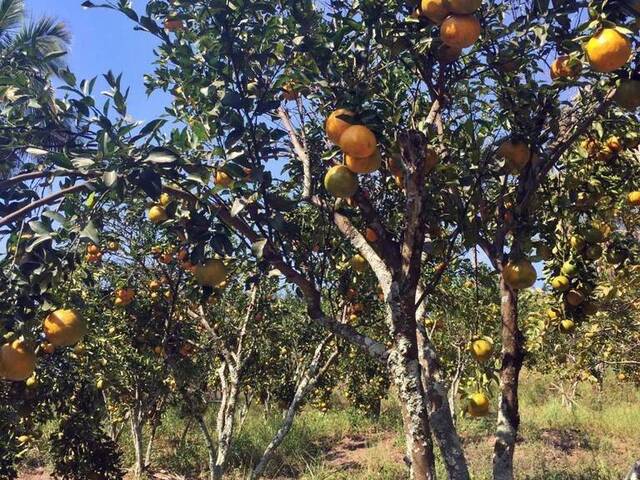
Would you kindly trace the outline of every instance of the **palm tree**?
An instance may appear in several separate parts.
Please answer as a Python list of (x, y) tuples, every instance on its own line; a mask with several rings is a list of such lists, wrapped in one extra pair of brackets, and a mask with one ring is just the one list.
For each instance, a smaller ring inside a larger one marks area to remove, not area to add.
[(65, 25), (49, 17), (44, 17), (25, 23), (25, 7), (24, 0), (0, 0), (0, 66), (4, 66), (10, 63), (16, 66), (26, 68), (34, 68), (44, 74), (54, 73), (64, 65), (62, 60), (70, 41), (70, 34)]
[(3, 114), (0, 120), (0, 178), (4, 178), (27, 162), (35, 161), (24, 148), (15, 148), (15, 144), (35, 144), (53, 148), (61, 143), (60, 136), (54, 133), (62, 120), (58, 118), (54, 90), (49, 79), (66, 68), (64, 58), (71, 37), (65, 25), (49, 17), (43, 17), (27, 22), (25, 18), (25, 0), (0, 0), (0, 104)]

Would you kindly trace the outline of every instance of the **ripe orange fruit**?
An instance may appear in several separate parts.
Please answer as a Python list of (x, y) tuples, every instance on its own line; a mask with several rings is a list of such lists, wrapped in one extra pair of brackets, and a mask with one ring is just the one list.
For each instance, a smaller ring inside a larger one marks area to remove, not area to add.
[(45, 319), (43, 323), (43, 329), (46, 337), (50, 344), (56, 347), (64, 347), (74, 345), (82, 339), (87, 332), (87, 328), (85, 323), (81, 317), (76, 311), (69, 309), (59, 309), (49, 314)]
[(595, 71), (604, 73), (611, 72), (625, 65), (629, 60), (632, 53), (631, 42), (627, 37), (616, 30), (612, 28), (605, 28), (590, 39), (585, 47), (588, 60)]
[(362, 158), (354, 157), (345, 153), (345, 164), (353, 173), (366, 174), (371, 173), (379, 169), (381, 165), (382, 159), (379, 152), (377, 150), (374, 154), (368, 157)]
[(99, 254), (88, 254), (85, 256), (85, 260), (90, 263), (97, 263), (101, 261), (102, 257), (102, 253), (97, 253)]
[(87, 253), (91, 255), (96, 255), (100, 253), (100, 249), (97, 245), (93, 244), (91, 244), (87, 246)]
[(509, 261), (503, 270), (503, 276), (505, 283), (513, 289), (518, 290), (528, 288), (534, 285), (537, 278), (537, 272), (529, 261), (525, 259), (522, 259), (517, 261)]
[(445, 5), (452, 13), (457, 14), (469, 14), (473, 13), (479, 9), (482, 3), (482, 0), (445, 0)]
[(443, 42), (449, 46), (463, 49), (472, 45), (479, 39), (481, 32), (481, 28), (480, 23), (476, 17), (472, 15), (451, 15), (443, 21), (441, 28), (440, 37)]
[(181, 19), (173, 17), (169, 17), (165, 19), (164, 23), (164, 27), (167, 31), (171, 32), (174, 32), (179, 31), (184, 29), (184, 23)]
[(156, 205), (150, 208), (147, 213), (148, 218), (152, 223), (157, 224), (164, 222), (168, 219), (165, 209), (161, 206)]
[(507, 165), (510, 171), (516, 173), (521, 171), (529, 162), (532, 156), (529, 148), (523, 141), (507, 140), (501, 144), (497, 151), (498, 156), (502, 157), (507, 161)]
[(490, 357), (493, 351), (493, 344), (488, 339), (482, 338), (474, 340), (471, 344), (470, 349), (471, 353), (475, 360), (481, 363), (487, 361)]
[(449, 9), (445, 6), (446, 0), (421, 0), (420, 11), (421, 15), (422, 15), (430, 20), (435, 24), (440, 25), (450, 13)]
[(166, 264), (170, 264), (172, 261), (172, 255), (169, 253), (163, 253), (158, 259), (160, 263)]
[(358, 188), (358, 183), (356, 175), (344, 165), (337, 165), (330, 168), (324, 178), (324, 185), (327, 191), (332, 195), (339, 198), (347, 198), (353, 196)]
[(632, 206), (640, 206), (640, 191), (633, 191), (627, 194), (627, 203)]
[(348, 155), (359, 158), (363, 158), (370, 157), (376, 153), (376, 147), (377, 141), (375, 136), (371, 130), (365, 126), (361, 125), (352, 125), (343, 131), (339, 141), (340, 148)]
[(148, 285), (149, 290), (154, 291), (158, 290), (161, 286), (161, 284), (159, 281), (155, 280), (151, 280)]
[(617, 89), (614, 95), (613, 100), (621, 107), (629, 110), (633, 110), (640, 107), (640, 80), (623, 80)]
[(468, 399), (468, 413), (473, 417), (481, 417), (486, 416), (489, 412), (489, 402), (488, 398), (483, 392), (478, 392), (471, 395)]
[(217, 185), (224, 187), (229, 187), (233, 182), (233, 178), (225, 172), (221, 170), (216, 170), (215, 175), (214, 183)]
[(345, 118), (349, 118), (349, 120), (354, 121), (355, 113), (347, 109), (340, 108), (330, 114), (325, 123), (325, 132), (328, 138), (335, 144), (339, 143), (342, 133), (348, 128), (352, 126), (351, 122), (345, 120)]
[(226, 280), (227, 273), (227, 269), (224, 263), (218, 259), (212, 259), (195, 267), (195, 274), (197, 282), (202, 286), (212, 287), (216, 287)]
[(550, 71), (551, 77), (554, 80), (560, 78), (573, 78), (577, 77), (580, 73), (582, 68), (580, 63), (576, 60), (572, 60), (570, 56), (564, 55), (559, 57), (552, 63)]
[(23, 340), (18, 339), (12, 342), (4, 344), (0, 349), (0, 376), (11, 381), (23, 381), (30, 377), (34, 372), (36, 363), (36, 356), (34, 352)]
[(365, 236), (368, 242), (373, 243), (377, 241), (378, 239), (378, 235), (375, 230), (367, 226)]
[(446, 65), (455, 62), (460, 56), (462, 52), (462, 48), (454, 47), (442, 43), (436, 51), (435, 56), (439, 62)]

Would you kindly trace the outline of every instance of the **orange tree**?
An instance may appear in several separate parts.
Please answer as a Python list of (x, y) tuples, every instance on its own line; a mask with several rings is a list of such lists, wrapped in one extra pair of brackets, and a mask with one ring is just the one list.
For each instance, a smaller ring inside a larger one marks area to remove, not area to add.
[[(115, 77), (109, 75), (116, 120), (99, 111), (88, 121), (97, 141), (78, 155), (79, 140), (57, 160), (75, 160), (79, 171), (59, 173), (67, 178), (86, 177), (92, 189), (114, 188), (125, 199), (143, 192), (158, 204), (148, 211), (152, 223), (174, 222), (176, 211), (160, 205), (162, 187), (185, 200), (190, 221), (186, 239), (199, 254), (192, 259), (203, 263), (211, 249), (225, 255), (233, 244), (236, 256), (253, 256), (262, 267), (277, 269), (307, 302), (308, 313), (315, 322), (387, 365), (402, 404), (412, 478), (435, 478), (432, 436), (437, 440), (449, 478), (469, 479), (465, 456), (446, 399), (447, 379), (439, 364), (437, 350), (421, 321), (430, 297), (453, 255), (479, 244), (499, 275), (502, 317), (499, 407), (493, 463), (495, 479), (513, 478), (513, 456), (518, 426), (518, 379), (524, 356), (524, 340), (518, 320), (518, 292), (536, 282), (532, 246), (550, 224), (543, 213), (562, 193), (551, 188), (558, 172), (572, 169), (571, 158), (581, 138), (618, 107), (637, 109), (638, 87), (632, 30), (638, 8), (634, 2), (495, 2), (425, 0), (418, 4), (367, 2), (351, 5), (329, 0), (320, 8), (308, 2), (238, 3), (152, 1), (143, 12), (135, 12), (126, 1), (106, 3), (87, 1), (82, 5), (117, 9), (160, 40), (156, 71), (146, 77), (146, 88), (170, 90), (175, 99), (168, 113), (182, 124), (167, 135), (164, 149), (150, 148), (163, 122), (155, 120), (136, 133), (126, 119), (126, 100)], [(358, 295), (369, 297), (380, 293), (384, 307), (379, 336), (339, 321), (336, 296), (350, 292), (336, 289), (344, 260), (358, 282)], [(37, 201), (5, 216), (0, 225), (10, 225), (43, 204)], [(472, 395), (470, 410), (477, 415), (488, 411), (486, 398)], [(93, 105), (89, 96), (68, 79), (77, 103)], [(611, 130), (625, 132), (624, 122), (611, 122)], [(75, 183), (71, 193), (87, 188), (87, 183)], [(61, 200), (59, 196), (40, 200), (49, 204)]]

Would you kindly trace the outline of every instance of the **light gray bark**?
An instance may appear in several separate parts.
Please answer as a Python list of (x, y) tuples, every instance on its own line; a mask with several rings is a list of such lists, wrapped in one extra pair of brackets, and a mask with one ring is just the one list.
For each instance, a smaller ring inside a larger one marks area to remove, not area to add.
[[(426, 396), (429, 415), (429, 422), (440, 451), (450, 480), (468, 480), (470, 476), (466, 459), (460, 438), (455, 427), (453, 415), (453, 406), (447, 390), (435, 349), (424, 326), (422, 320), (426, 312), (424, 301), (417, 306), (416, 315), (416, 329), (421, 367), (422, 378)], [(423, 298), (423, 289), (417, 288), (416, 298)], [(452, 385), (452, 394), (458, 387)]]
[(130, 423), (134, 453), (133, 478), (137, 480), (141, 478), (144, 469), (143, 458), (143, 445), (142, 422), (142, 412), (140, 406), (136, 404), (130, 413)]
[(418, 340), (423, 381), (426, 396), (429, 415), (429, 422), (440, 451), (450, 480), (469, 480), (470, 476), (466, 459), (460, 438), (455, 427), (446, 388), (433, 346), (422, 323), (418, 322), (417, 328)]
[(630, 470), (624, 479), (625, 480), (640, 480), (640, 460), (638, 460), (631, 468)]

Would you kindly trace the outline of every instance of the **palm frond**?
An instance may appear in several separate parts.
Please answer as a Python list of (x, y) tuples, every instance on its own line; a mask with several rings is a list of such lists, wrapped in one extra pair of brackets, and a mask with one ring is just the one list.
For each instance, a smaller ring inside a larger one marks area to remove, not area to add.
[(24, 0), (0, 0), (0, 36), (3, 36), (12, 30), (18, 28), (24, 19)]
[(49, 17), (42, 17), (26, 25), (19, 31), (15, 35), (5, 47), (7, 50), (22, 51), (26, 53), (43, 66), (50, 69), (54, 69), (62, 64), (60, 57), (54, 54), (66, 52), (71, 39), (71, 36), (65, 24)]

